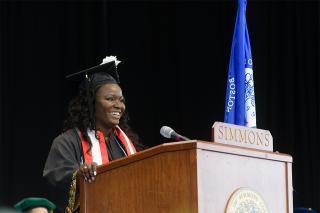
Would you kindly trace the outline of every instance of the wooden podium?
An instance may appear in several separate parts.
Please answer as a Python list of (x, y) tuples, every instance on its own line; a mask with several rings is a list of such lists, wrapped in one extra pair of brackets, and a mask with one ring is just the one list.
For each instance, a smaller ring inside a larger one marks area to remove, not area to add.
[(120, 213), (124, 212), (137, 213), (224, 213), (232, 194), (241, 187), (248, 187), (261, 195), (270, 213), (293, 213), (292, 184), (292, 159), (289, 155), (219, 144), (208, 142), (192, 140), (188, 141), (162, 144), (126, 158), (117, 160), (105, 166), (98, 167), (96, 180), (92, 183), (88, 183), (81, 179), (80, 188), (81, 213)]

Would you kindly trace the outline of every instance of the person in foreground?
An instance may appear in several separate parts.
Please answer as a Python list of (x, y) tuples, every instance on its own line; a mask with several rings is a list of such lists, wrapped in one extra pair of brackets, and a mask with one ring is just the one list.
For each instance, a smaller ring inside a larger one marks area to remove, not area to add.
[(22, 211), (20, 212), (29, 213), (53, 213), (53, 212), (56, 207), (54, 203), (47, 199), (42, 197), (28, 197), (23, 199), (14, 205), (15, 209)]
[(68, 116), (65, 121), (64, 132), (54, 139), (43, 171), (43, 175), (53, 187), (57, 198), (53, 198), (58, 212), (79, 212), (80, 205), (79, 200), (79, 177), (82, 175), (86, 181), (90, 183), (95, 180), (97, 166), (108, 163), (113, 160), (134, 154), (141, 147), (138, 141), (138, 136), (133, 132), (128, 124), (128, 117), (124, 97), (119, 82), (119, 77), (117, 71), (117, 64), (119, 63), (114, 56), (105, 58), (102, 64), (69, 76), (72, 78), (86, 75), (85, 80), (81, 83), (78, 96), (70, 102), (68, 110)]

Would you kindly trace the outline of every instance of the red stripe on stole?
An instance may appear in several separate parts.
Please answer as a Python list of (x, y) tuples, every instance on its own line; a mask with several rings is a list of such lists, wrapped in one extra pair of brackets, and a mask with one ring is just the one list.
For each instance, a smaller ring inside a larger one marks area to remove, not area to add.
[[(134, 146), (128, 137), (129, 141), (128, 142), (122, 132), (122, 130), (118, 127), (116, 127), (114, 128), (117, 136), (125, 147), (126, 151), (128, 155), (131, 155), (135, 153), (136, 153), (135, 147)], [(133, 153), (130, 152), (129, 144), (131, 145), (133, 152)]]
[[(130, 139), (126, 140), (126, 137), (123, 135), (125, 134), (119, 127), (115, 127), (114, 129), (117, 136), (120, 140), (120, 141), (125, 147), (127, 154), (130, 155), (136, 153), (136, 150)], [(108, 164), (109, 162), (107, 148), (106, 143), (103, 132), (98, 130), (99, 131), (96, 131), (98, 137), (100, 150), (102, 162), (102, 164)], [(90, 146), (90, 145), (83, 137), (82, 133), (79, 130), (79, 134), (83, 150), (84, 157), (84, 161), (87, 162), (93, 162), (93, 158), (92, 153)], [(131, 145), (133, 153), (130, 152), (129, 144)]]
[(82, 134), (79, 130), (79, 135), (81, 140), (83, 151), (84, 157), (84, 161), (87, 162), (92, 162), (93, 160), (92, 153), (90, 148), (90, 144), (84, 139)]

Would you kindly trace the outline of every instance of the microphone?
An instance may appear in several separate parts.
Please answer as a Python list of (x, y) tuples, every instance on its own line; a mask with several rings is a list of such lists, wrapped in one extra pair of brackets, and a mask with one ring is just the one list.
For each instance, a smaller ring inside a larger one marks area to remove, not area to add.
[(177, 133), (171, 128), (167, 126), (162, 126), (160, 130), (160, 134), (165, 137), (170, 139), (174, 139), (175, 141), (179, 141), (190, 140), (190, 139), (184, 136), (180, 135)]

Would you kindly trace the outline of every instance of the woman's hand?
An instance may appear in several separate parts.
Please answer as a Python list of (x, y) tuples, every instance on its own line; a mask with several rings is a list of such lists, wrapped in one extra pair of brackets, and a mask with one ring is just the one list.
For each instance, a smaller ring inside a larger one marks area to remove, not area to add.
[(83, 176), (85, 180), (86, 181), (90, 183), (94, 181), (95, 180), (96, 172), (97, 163), (93, 162), (89, 163), (85, 163), (80, 166), (79, 170), (80, 172)]

